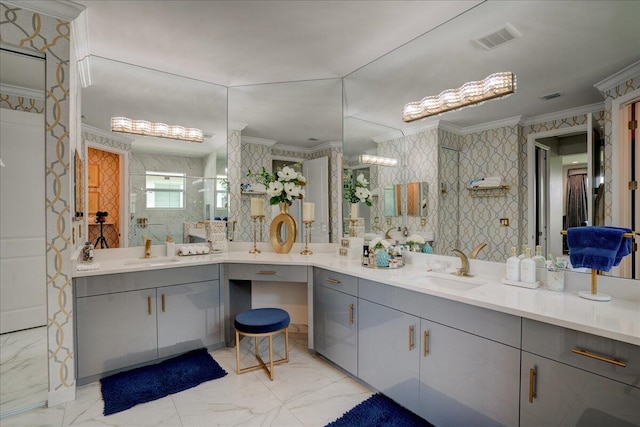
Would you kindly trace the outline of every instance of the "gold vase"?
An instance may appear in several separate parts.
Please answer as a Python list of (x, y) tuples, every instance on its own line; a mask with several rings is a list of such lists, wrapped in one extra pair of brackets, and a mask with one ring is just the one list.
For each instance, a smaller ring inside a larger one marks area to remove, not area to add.
[[(288, 213), (289, 203), (279, 203), (280, 212), (272, 221), (270, 227), (270, 242), (276, 253), (288, 253), (291, 249), (295, 241), (297, 234), (297, 227), (295, 219)], [(283, 236), (283, 232), (286, 232), (285, 236)]]

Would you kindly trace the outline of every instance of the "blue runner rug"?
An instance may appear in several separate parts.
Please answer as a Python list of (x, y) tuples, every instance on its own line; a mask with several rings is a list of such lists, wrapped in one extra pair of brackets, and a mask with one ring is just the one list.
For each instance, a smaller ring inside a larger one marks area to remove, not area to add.
[(164, 361), (157, 364), (142, 367), (118, 373), (100, 380), (104, 406), (104, 415), (108, 415), (128, 409), (138, 404), (147, 402), (194, 387), (204, 382), (228, 375), (211, 356), (204, 347)]
[(327, 424), (327, 427), (373, 427), (434, 427), (430, 423), (404, 408), (385, 396), (380, 394), (375, 394), (368, 399), (362, 402), (347, 412), (334, 422)]

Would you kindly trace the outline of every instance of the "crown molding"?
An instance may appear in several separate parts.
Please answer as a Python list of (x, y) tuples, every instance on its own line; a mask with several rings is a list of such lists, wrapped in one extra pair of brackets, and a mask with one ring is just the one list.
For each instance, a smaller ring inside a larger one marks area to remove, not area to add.
[(228, 121), (228, 128), (231, 130), (243, 131), (248, 125), (248, 124), (240, 122), (230, 121)]
[(135, 139), (128, 137), (121, 134), (115, 133), (108, 131), (86, 124), (82, 124), (81, 127), (82, 132), (87, 132), (95, 135), (101, 137), (107, 138), (112, 140), (130, 145)]
[(316, 152), (327, 149), (342, 149), (343, 145), (342, 141), (330, 141), (318, 145), (313, 148), (313, 152)]
[(22, 87), (1, 83), (0, 84), (0, 93), (7, 95), (33, 99), (40, 101), (44, 101), (45, 97), (44, 95), (44, 91), (38, 90)]
[(593, 113), (604, 110), (605, 108), (604, 102), (597, 103), (588, 105), (560, 111), (552, 113), (549, 113), (538, 116), (527, 118), (522, 125), (527, 126), (550, 121), (563, 119), (569, 117)]
[(520, 125), (524, 125), (524, 116), (515, 116), (513, 117), (507, 118), (490, 122), (484, 123), (477, 125), (462, 128), (462, 134), (466, 135), (468, 134), (475, 133), (497, 128), (509, 126)]
[(75, 19), (86, 9), (85, 6), (66, 0), (3, 0), (2, 3), (8, 5), (58, 19), (68, 22), (71, 22)]
[(92, 79), (91, 68), (91, 56), (86, 56), (77, 61), (77, 65), (78, 74), (82, 88), (87, 88), (93, 85)]
[(395, 139), (401, 138), (404, 136), (402, 131), (400, 130), (397, 130), (384, 134), (372, 137), (371, 140), (376, 143), (379, 144), (379, 143)]
[(440, 121), (438, 128), (443, 130), (446, 131), (457, 134), (463, 134), (464, 132), (464, 128), (460, 127), (448, 122), (444, 121)]
[[(71, 23), (72, 39), (75, 58), (79, 65), (81, 81), (83, 88), (90, 86), (91, 82), (89, 63), (85, 65), (86, 69), (83, 69), (83, 61), (89, 58), (90, 50), (88, 13), (84, 9), (75, 20)], [(89, 84), (84, 87), (85, 81)]]
[(241, 143), (247, 143), (259, 145), (264, 145), (268, 147), (270, 147), (277, 143), (277, 141), (275, 140), (271, 140), (262, 138), (258, 138), (246, 136), (242, 136), (241, 139)]
[(403, 130), (402, 133), (406, 136), (413, 135), (432, 130), (438, 129), (440, 123), (440, 119), (437, 119), (422, 123), (419, 125), (410, 127)]
[(625, 82), (638, 75), (640, 75), (640, 60), (635, 62), (612, 75), (595, 84), (594, 87), (598, 89), (603, 95), (608, 91), (612, 89), (618, 85)]
[(276, 150), (287, 151), (305, 154), (311, 154), (317, 150), (314, 148), (310, 148), (294, 146), (282, 144), (273, 144), (272, 149)]

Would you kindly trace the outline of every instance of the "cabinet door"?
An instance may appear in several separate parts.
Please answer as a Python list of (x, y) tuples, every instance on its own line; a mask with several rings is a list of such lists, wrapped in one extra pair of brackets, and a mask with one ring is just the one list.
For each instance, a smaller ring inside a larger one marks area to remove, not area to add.
[(314, 344), (315, 350), (353, 375), (357, 376), (357, 315), (356, 311), (358, 298), (323, 286), (314, 285)]
[(502, 426), (514, 426), (518, 424), (519, 381), (520, 369), (520, 350), (512, 347), (436, 323), (421, 319), (420, 368), (420, 407), (418, 414), (438, 426)]
[[(640, 389), (576, 368), (522, 351), (521, 404), (521, 426), (585, 426), (627, 427), (640, 425)], [(533, 396), (530, 396), (530, 384), (532, 388)]]
[(209, 281), (157, 288), (158, 352), (158, 357), (165, 357), (198, 348), (206, 347), (222, 342), (222, 326), (220, 313), (219, 280)]
[(77, 359), (78, 377), (82, 378), (145, 362), (157, 358), (157, 342), (155, 289), (139, 291), (123, 292), (112, 294), (78, 298), (76, 303)]
[(359, 312), (358, 319), (359, 328), (358, 347), (358, 372), (361, 379), (411, 411), (417, 412), (419, 391), (419, 336), (420, 322), (418, 318), (396, 310), (360, 299), (358, 308)]

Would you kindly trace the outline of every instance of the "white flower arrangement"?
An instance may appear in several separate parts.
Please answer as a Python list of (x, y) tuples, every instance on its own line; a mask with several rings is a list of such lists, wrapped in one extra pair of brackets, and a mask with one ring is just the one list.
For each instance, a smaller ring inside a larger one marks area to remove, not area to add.
[(416, 234), (413, 234), (407, 238), (406, 243), (409, 245), (421, 245), (426, 243), (426, 242), (424, 237)]
[(344, 192), (344, 199), (349, 201), (351, 203), (356, 203), (363, 202), (368, 206), (372, 206), (371, 199), (371, 193), (367, 186), (370, 183), (365, 179), (364, 174), (360, 173), (356, 178), (355, 184), (350, 180), (345, 183)]
[(259, 173), (248, 172), (247, 176), (254, 178), (258, 182), (263, 184), (267, 187), (266, 192), (269, 197), (269, 201), (271, 205), (282, 203), (291, 204), (294, 199), (302, 199), (305, 195), (305, 191), (302, 187), (306, 184), (306, 178), (294, 169), (286, 165), (274, 175), (268, 171), (263, 167)]
[(380, 237), (376, 237), (371, 240), (369, 245), (370, 249), (386, 249), (390, 247), (391, 243), (388, 241), (384, 239), (378, 238)]

